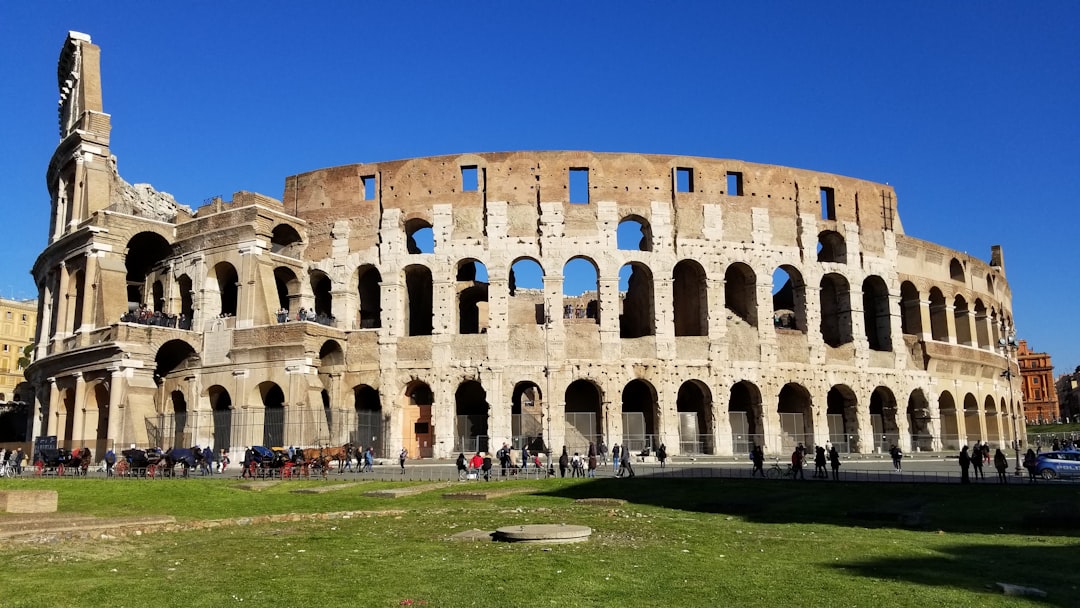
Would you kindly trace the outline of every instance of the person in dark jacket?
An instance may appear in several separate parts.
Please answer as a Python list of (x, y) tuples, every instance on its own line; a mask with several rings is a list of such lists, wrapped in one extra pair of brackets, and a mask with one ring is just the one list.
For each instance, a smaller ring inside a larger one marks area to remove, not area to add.
[(819, 445), (815, 447), (815, 469), (814, 478), (827, 478), (828, 476), (826, 469), (827, 459), (825, 447)]
[(1007, 483), (1007, 476), (1008, 460), (1003, 451), (997, 447), (993, 460), (996, 471), (997, 469), (998, 482), (1002, 484)]
[(656, 452), (656, 456), (661, 468), (665, 468), (667, 456), (666, 445), (662, 443)]
[(558, 462), (559, 462), (560, 477), (565, 477), (566, 470), (569, 466), (569, 458), (568, 451), (566, 446), (564, 446)]
[(829, 452), (829, 459), (831, 467), (833, 480), (838, 480), (838, 471), (841, 463), (839, 454), (835, 446), (832, 446)]
[(961, 469), (961, 484), (970, 484), (969, 470), (972, 460), (969, 454), (969, 448), (966, 444), (961, 450), (959, 454), (959, 465)]
[(492, 458), (490, 453), (485, 453), (483, 458), (481, 467), (485, 481), (490, 481), (490, 474), (492, 467)]
[(751, 476), (753, 477), (759, 473), (763, 479), (766, 477), (763, 467), (764, 460), (763, 447), (755, 445), (751, 451), (751, 459), (753, 466)]

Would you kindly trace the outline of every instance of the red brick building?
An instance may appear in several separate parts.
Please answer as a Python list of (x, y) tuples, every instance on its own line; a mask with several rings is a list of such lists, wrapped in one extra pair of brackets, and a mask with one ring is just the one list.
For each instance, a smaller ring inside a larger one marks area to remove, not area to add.
[(1044, 423), (1058, 420), (1060, 416), (1059, 404), (1053, 376), (1053, 367), (1050, 354), (1032, 352), (1028, 347), (1026, 340), (1020, 340), (1017, 355), (1022, 378), (1023, 410), (1028, 423)]

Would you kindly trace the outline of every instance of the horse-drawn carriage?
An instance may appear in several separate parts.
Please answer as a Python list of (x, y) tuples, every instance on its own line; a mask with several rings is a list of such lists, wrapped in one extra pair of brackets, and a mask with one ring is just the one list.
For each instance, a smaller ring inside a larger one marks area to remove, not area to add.
[(48, 448), (42, 449), (37, 453), (34, 463), (36, 476), (41, 476), (51, 474), (62, 476), (66, 473), (85, 476), (92, 461), (92, 453), (90, 449), (84, 447), (69, 451), (63, 448)]
[(164, 459), (164, 453), (158, 448), (152, 448), (145, 450), (133, 448), (121, 451), (122, 457), (116, 465), (116, 474), (122, 477), (145, 477), (154, 478), (158, 473)]
[(176, 475), (176, 466), (180, 467), (180, 476), (188, 478), (189, 470), (201, 465), (204, 459), (203, 453), (197, 445), (191, 448), (170, 448), (163, 453), (157, 467), (161, 475), (165, 477), (171, 477)]

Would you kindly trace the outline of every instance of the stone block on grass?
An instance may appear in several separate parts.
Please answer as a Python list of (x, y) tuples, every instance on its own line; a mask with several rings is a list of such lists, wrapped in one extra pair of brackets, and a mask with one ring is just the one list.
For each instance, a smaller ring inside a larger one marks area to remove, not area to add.
[(10, 490), (8, 491), (0, 491), (0, 511), (11, 513), (52, 513), (57, 511), (58, 496), (56, 491), (46, 490)]

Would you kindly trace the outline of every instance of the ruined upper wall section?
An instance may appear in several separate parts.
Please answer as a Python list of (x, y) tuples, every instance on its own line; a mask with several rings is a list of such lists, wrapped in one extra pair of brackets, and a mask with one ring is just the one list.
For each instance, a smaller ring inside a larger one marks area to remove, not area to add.
[(108, 115), (103, 114), (103, 108), (100, 71), (100, 48), (92, 43), (89, 35), (72, 31), (68, 35), (58, 62), (58, 80), (59, 98), (58, 105), (60, 138), (64, 139), (76, 129), (108, 132)]
[[(892, 186), (826, 173), (733, 160), (696, 157), (563, 151), (468, 154), (420, 158), (388, 162), (339, 166), (287, 177), (283, 199), (286, 210), (311, 221), (353, 218), (388, 208), (401, 208), (403, 217), (425, 214), (435, 204), (451, 204), (457, 212), (469, 207), (481, 208), (489, 201), (507, 202), (510, 206), (561, 203), (576, 208), (571, 216), (586, 215), (588, 206), (605, 200), (617, 203), (624, 215), (648, 208), (655, 202), (669, 202), (675, 211), (699, 209), (703, 204), (720, 204), (734, 212), (748, 212), (752, 208), (767, 208), (773, 213), (794, 218), (807, 213), (839, 222), (855, 222), (863, 234), (885, 231), (903, 234)], [(587, 204), (571, 203), (571, 171), (587, 174)], [(476, 190), (471, 190), (462, 175), (475, 168)], [(830, 212), (823, 213), (823, 190), (828, 191)]]

